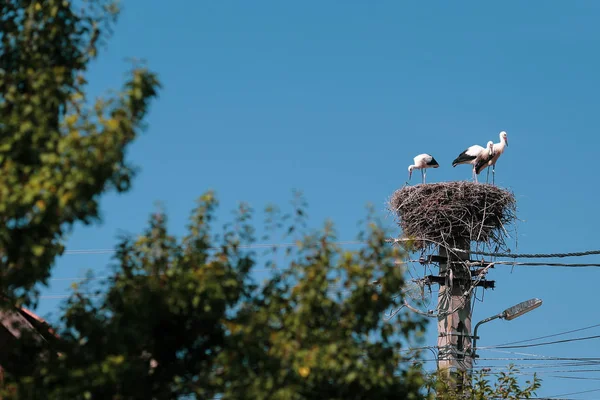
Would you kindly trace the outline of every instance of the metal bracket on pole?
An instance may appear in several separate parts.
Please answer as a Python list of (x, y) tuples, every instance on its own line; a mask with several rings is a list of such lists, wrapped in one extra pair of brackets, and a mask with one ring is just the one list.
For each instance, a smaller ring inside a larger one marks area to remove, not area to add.
[[(442, 285), (446, 285), (446, 277), (432, 275), (428, 275), (418, 281), (422, 281), (426, 285), (433, 284), (431, 283)], [(491, 280), (481, 280), (475, 285), (487, 289), (489, 288), (494, 289), (495, 287), (495, 281)], [(471, 280), (467, 279), (454, 278), (454, 281), (458, 284), (463, 283), (467, 283)]]

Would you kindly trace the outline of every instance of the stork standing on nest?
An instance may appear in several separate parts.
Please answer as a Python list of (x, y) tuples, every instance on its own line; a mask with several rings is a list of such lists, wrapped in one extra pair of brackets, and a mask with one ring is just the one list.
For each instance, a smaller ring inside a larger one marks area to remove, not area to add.
[(474, 181), (477, 182), (477, 175), (475, 171), (475, 166), (482, 156), (486, 156), (490, 158), (490, 160), (493, 155), (493, 147), (494, 143), (490, 140), (487, 144), (487, 153), (486, 149), (479, 145), (475, 145), (471, 146), (465, 150), (453, 161), (452, 166), (455, 167), (461, 164), (472, 164), (472, 176)]
[[(497, 161), (504, 151), (508, 144), (508, 140), (506, 131), (501, 131), (499, 135), (500, 142), (493, 145), (493, 155), (486, 157), (481, 157), (481, 159), (476, 162), (475, 167), (476, 174), (479, 174), (483, 169), (492, 166), (493, 184), (495, 183), (495, 165)], [(487, 175), (489, 180), (489, 168)]]
[(428, 154), (421, 154), (414, 157), (414, 164), (409, 165), (408, 169), (409, 175), (409, 181), (412, 176), (412, 171), (415, 169), (420, 169), (422, 177), (422, 183), (425, 183), (426, 179), (426, 168), (438, 168), (439, 166), (438, 162), (436, 161), (434, 157)]

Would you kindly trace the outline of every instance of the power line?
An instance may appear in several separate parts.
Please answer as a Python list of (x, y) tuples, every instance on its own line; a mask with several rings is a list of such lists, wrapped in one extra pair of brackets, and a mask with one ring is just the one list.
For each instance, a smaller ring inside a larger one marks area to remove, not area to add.
[[(600, 338), (600, 335), (593, 335), (595, 336), (591, 336), (579, 338), (567, 339), (555, 341), (538, 343), (522, 345), (510, 346), (493, 346), (493, 348), (507, 349), (512, 348), (520, 348), (535, 347), (539, 346), (555, 344), (571, 342), (576, 341), (588, 340)], [(491, 348), (492, 346), (487, 347)]]
[(561, 394), (545, 397), (540, 398), (536, 398), (536, 400), (560, 400), (562, 399), (557, 399), (557, 397), (574, 395), (587, 393), (596, 392), (600, 391), (600, 388), (596, 389), (589, 390), (576, 392), (574, 392)]
[[(600, 378), (596, 377), (586, 377), (566, 376), (561, 376), (551, 375), (548, 377), (563, 379), (583, 380), (593, 380), (595, 381), (600, 380)], [(566, 372), (580, 372), (578, 371), (563, 371)], [(600, 371), (600, 370), (588, 370), (597, 372)]]
[[(329, 290), (341, 289), (338, 293), (348, 293), (352, 291), (352, 289), (342, 289), (344, 285), (343, 283), (329, 283)], [(57, 294), (49, 295), (44, 295), (38, 297), (41, 299), (60, 299), (67, 298), (71, 297), (73, 293), (61, 295)], [(412, 350), (430, 349), (433, 346), (424, 346), (422, 347), (404, 349), (405, 351)], [(73, 278), (73, 279), (90, 280), (106, 278), (110, 278), (107, 275), (102, 277), (86, 278)], [(99, 297), (105, 295), (106, 293), (101, 294), (87, 294), (86, 297)], [(259, 284), (258, 289), (260, 290), (264, 289), (264, 283), (260, 285)], [(406, 294), (407, 290), (406, 288), (399, 293), (402, 294)], [(70, 279), (72, 278), (62, 278), (65, 279)]]
[[(600, 250), (592, 250), (588, 251), (579, 252), (561, 253), (538, 253), (524, 254), (502, 253), (493, 253), (478, 251), (467, 251), (472, 254), (481, 255), (504, 258), (555, 258), (578, 257), (592, 255), (600, 255)], [(465, 250), (457, 249), (452, 249), (453, 251), (460, 252), (466, 252)]]
[[(485, 357), (479, 358), (478, 356), (477, 360), (486, 361), (550, 361), (577, 361), (589, 363), (591, 365), (600, 364), (600, 357), (548, 357), (544, 358), (520, 357)], [(434, 360), (421, 360), (424, 361), (436, 361)], [(569, 364), (568, 362), (564, 365)]]
[[(560, 267), (600, 267), (600, 263), (561, 263), (539, 262), (527, 262), (505, 261), (491, 261), (489, 262), (484, 262), (487, 264), (501, 265), (512, 266), (537, 266)], [(409, 262), (422, 264), (424, 263), (428, 263), (430, 262), (419, 260), (409, 260)], [(480, 261), (477, 261), (476, 265), (479, 265)], [(472, 266), (475, 263), (471, 263)]]
[(515, 265), (520, 266), (538, 266), (559, 267), (600, 267), (600, 263), (558, 263), (536, 262), (521, 262), (499, 261), (495, 261), (494, 264), (499, 265), (507, 265), (511, 266)]
[[(542, 370), (536, 373), (546, 373), (567, 372), (571, 373), (592, 372), (600, 372), (600, 369), (578, 369), (585, 367), (598, 367), (599, 363), (575, 362), (570, 362), (566, 363), (556, 363), (540, 364), (522, 363), (520, 364), (510, 363), (519, 370)], [(478, 366), (474, 369), (485, 370), (507, 370), (511, 368), (509, 366), (491, 365), (486, 365), (482, 366)], [(555, 368), (564, 368), (560, 370), (555, 370)], [(564, 369), (569, 368), (571, 369)]]
[[(294, 247), (298, 247), (298, 243), (291, 242), (287, 243), (258, 243), (246, 245), (238, 245), (237, 248), (243, 249), (266, 248)], [(83, 249), (79, 250), (67, 250), (62, 254), (75, 255), (80, 254), (84, 255), (91, 254), (111, 254), (117, 251), (114, 249)], [(361, 241), (355, 240), (353, 241), (342, 241), (330, 242), (330, 244), (335, 245), (349, 245), (366, 244), (366, 241)], [(216, 251), (222, 249), (219, 247), (211, 247), (206, 250)]]
[(497, 345), (487, 347), (483, 347), (480, 349), (489, 348), (500, 348), (497, 346), (504, 346), (517, 344), (529, 342), (542, 339), (559, 336), (567, 334), (581, 331), (594, 328), (596, 327), (600, 327), (600, 324), (596, 324), (594, 325), (588, 326), (581, 328), (576, 329), (557, 333), (553, 334), (529, 339), (510, 342), (504, 343)]
[(72, 282), (75, 281), (94, 280), (109, 278), (109, 276), (100, 276), (96, 277), (79, 277), (59, 278), (52, 278), (48, 280), (50, 281), (68, 281)]
[[(478, 255), (482, 255), (494, 257), (507, 258), (555, 258), (576, 257), (592, 255), (600, 255), (600, 250), (592, 250), (580, 252), (558, 253), (525, 253), (521, 254), (515, 253), (508, 253), (486, 252), (474, 250), (469, 250), (454, 248), (448, 248), (449, 251), (457, 253), (468, 253)], [(389, 243), (409, 242), (413, 240), (426, 240), (428, 239), (417, 238), (409, 239), (397, 238), (387, 239), (388, 244)]]
[[(525, 253), (521, 254), (513, 253), (495, 253), (469, 250), (468, 252), (472, 254), (489, 256), (503, 258), (555, 258), (578, 257), (592, 255), (600, 255), (600, 250), (592, 250), (580, 252), (556, 253)], [(241, 249), (264, 248), (297, 247), (299, 243), (290, 242), (288, 243), (258, 243), (246, 245), (240, 245), (237, 247)], [(113, 249), (83, 249), (79, 250), (66, 250), (64, 254), (76, 255), (77, 254), (110, 254), (116, 251)], [(366, 241), (352, 240), (354, 241), (343, 241), (331, 242), (331, 244), (338, 245), (351, 245), (366, 244)], [(557, 262), (556, 266), (600, 266), (600, 264), (558, 264)], [(554, 264), (548, 263), (523, 263), (522, 265), (539, 265), (554, 266)], [(387, 242), (398, 242), (403, 240), (397, 239), (391, 239)], [(462, 249), (451, 249), (457, 252), (467, 252)], [(216, 250), (221, 249), (218, 247), (212, 247), (208, 250)], [(501, 263), (514, 264), (506, 262), (496, 262)]]
[[(541, 359), (546, 358), (550, 358), (553, 356), (548, 356), (539, 354), (529, 353), (518, 352), (503, 350), (492, 349), (486, 348), (478, 348), (478, 350), (485, 351), (500, 353), (507, 354), (511, 354), (521, 356), (540, 357)], [(512, 344), (514, 343), (504, 343), (506, 344), (501, 344), (503, 345)]]
[(41, 299), (63, 299), (68, 298), (71, 296), (69, 295), (43, 295), (38, 297)]
[[(50, 281), (93, 281), (103, 279), (108, 279), (114, 277), (110, 275), (100, 275), (102, 276), (84, 277), (72, 277), (56, 278), (52, 278), (48, 280)], [(275, 266), (270, 268), (262, 268), (252, 269), (251, 272), (264, 272), (279, 271), (282, 269)]]

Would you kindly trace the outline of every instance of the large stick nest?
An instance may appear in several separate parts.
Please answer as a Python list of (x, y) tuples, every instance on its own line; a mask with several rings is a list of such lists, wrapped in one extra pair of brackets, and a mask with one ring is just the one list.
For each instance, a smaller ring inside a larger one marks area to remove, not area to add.
[(396, 216), (405, 238), (414, 238), (416, 248), (424, 248), (437, 243), (454, 247), (457, 242), (474, 241), (505, 249), (505, 240), (508, 235), (507, 227), (516, 220), (516, 203), (513, 193), (492, 185), (460, 181), (406, 186), (394, 192), (389, 200), (388, 207)]

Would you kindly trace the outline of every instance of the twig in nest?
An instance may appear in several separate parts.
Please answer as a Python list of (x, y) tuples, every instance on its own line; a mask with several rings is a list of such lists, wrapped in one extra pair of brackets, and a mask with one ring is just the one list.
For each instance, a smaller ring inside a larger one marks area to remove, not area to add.
[(403, 187), (395, 192), (388, 201), (388, 209), (395, 214), (405, 237), (410, 238), (425, 238), (430, 240), (426, 241), (415, 239), (415, 248), (425, 249), (432, 246), (432, 242), (439, 242), (455, 247), (455, 243), (448, 243), (453, 239), (474, 241), (478, 243), (486, 243), (505, 248), (505, 240), (509, 235), (505, 228), (516, 220), (516, 201), (514, 195), (510, 192), (492, 185), (462, 181), (458, 182), (447, 182)]

